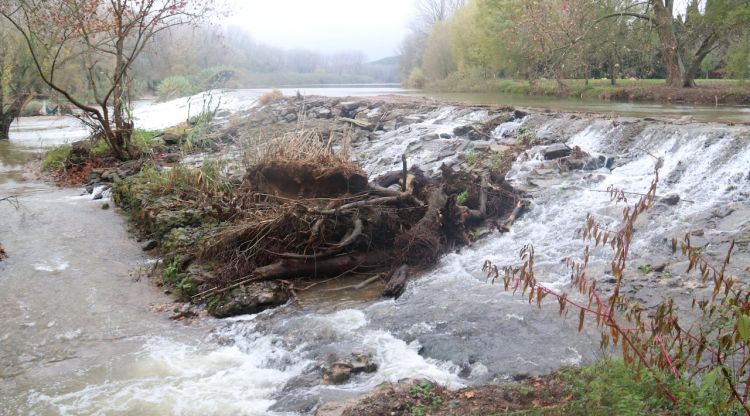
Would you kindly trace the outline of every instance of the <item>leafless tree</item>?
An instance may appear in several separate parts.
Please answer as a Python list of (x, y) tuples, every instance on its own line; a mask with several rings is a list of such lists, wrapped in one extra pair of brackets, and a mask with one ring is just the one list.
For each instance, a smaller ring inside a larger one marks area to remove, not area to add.
[[(174, 26), (192, 23), (202, 19), (212, 10), (212, 0), (4, 0), (0, 8), (0, 13), (14, 26), (24, 39), (39, 75), (47, 86), (61, 95), (95, 122), (98, 132), (118, 158), (126, 159), (134, 155), (130, 141), (133, 129), (128, 103), (129, 71), (147, 43), (158, 33)], [(82, 69), (89, 85), (89, 97), (76, 96), (55, 77), (66, 65), (84, 63)]]

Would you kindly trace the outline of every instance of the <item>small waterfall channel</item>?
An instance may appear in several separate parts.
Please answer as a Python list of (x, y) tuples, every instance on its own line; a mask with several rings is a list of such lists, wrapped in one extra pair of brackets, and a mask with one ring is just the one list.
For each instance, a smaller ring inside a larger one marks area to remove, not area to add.
[[(408, 378), (427, 378), (453, 387), (510, 380), (520, 375), (545, 373), (565, 365), (585, 364), (599, 356), (598, 338), (576, 333), (577, 319), (560, 320), (555, 304), (536, 307), (488, 282), (480, 269), (486, 259), (500, 265), (518, 264), (519, 249), (530, 243), (536, 247), (537, 278), (564, 292), (570, 276), (562, 263), (566, 257), (581, 255), (584, 246), (576, 232), (590, 212), (602, 222), (616, 225), (623, 206), (614, 206), (605, 190), (611, 185), (633, 192), (645, 192), (653, 176), (654, 157), (664, 158), (658, 195), (680, 195), (678, 203), (659, 203), (639, 222), (631, 265), (664, 263), (669, 277), (642, 277), (632, 292), (646, 303), (691, 291), (691, 280), (683, 275), (685, 264), (672, 257), (668, 241), (692, 231), (709, 252), (719, 254), (731, 239), (737, 239), (739, 264), (748, 264), (750, 239), (750, 130), (749, 126), (540, 113), (520, 114), (480, 141), (460, 140), (450, 135), (455, 127), (488, 120), (488, 111), (448, 106), (416, 116), (415, 122), (366, 143), (355, 144), (353, 153), (371, 176), (399, 168), (401, 153), (430, 173), (444, 163), (458, 164), (458, 154), (491, 146), (504, 146), (531, 132), (542, 143), (519, 156), (507, 178), (531, 196), (532, 206), (505, 235), (496, 233), (441, 259), (438, 265), (410, 283), (404, 295), (397, 300), (362, 301), (326, 299), (304, 307), (282, 307), (256, 315), (186, 324), (174, 322), (154, 310), (171, 301), (132, 271), (151, 262), (127, 235), (123, 220), (76, 190), (55, 188), (25, 179), (20, 166), (38, 146), (32, 133), (54, 142), (80, 134), (72, 125), (23, 123), (14, 129), (11, 142), (0, 144), (2, 194), (19, 194), (20, 208), (0, 205), (0, 239), (11, 257), (0, 265), (0, 415), (123, 415), (136, 414), (227, 415), (308, 414), (323, 402), (353, 398), (380, 384)], [(356, 375), (347, 385), (322, 385), (320, 363), (328, 356), (345, 357), (353, 353), (370, 353), (379, 367), (376, 373)], [(561, 171), (556, 161), (543, 159), (544, 148), (560, 142), (603, 158), (603, 163), (588, 170)], [(606, 277), (607, 250), (594, 250), (590, 269)], [(154, 124), (164, 109), (145, 105), (138, 110)], [(236, 98), (237, 110), (248, 104), (245, 96)]]

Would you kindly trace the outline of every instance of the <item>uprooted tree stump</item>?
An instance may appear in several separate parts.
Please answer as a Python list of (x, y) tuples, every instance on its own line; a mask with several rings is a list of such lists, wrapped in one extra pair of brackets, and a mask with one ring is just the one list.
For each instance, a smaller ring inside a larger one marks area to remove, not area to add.
[[(216, 265), (219, 269), (214, 278), (200, 283), (194, 302), (209, 300), (209, 311), (226, 311), (226, 304), (263, 284), (263, 290), (268, 290), (267, 282), (283, 282), (277, 289), (294, 293), (294, 280), (331, 278), (356, 272), (364, 275), (363, 281), (376, 274), (386, 277), (384, 295), (397, 297), (403, 292), (409, 271), (433, 265), (445, 251), (469, 242), (467, 235), (470, 227), (487, 220), (498, 220), (512, 213), (520, 198), (518, 192), (503, 180), (492, 182), (484, 175), (454, 171), (444, 166), (440, 178), (428, 178), (416, 167), (385, 175), (370, 183), (363, 170), (347, 160), (327, 160), (325, 164), (312, 160), (268, 160), (255, 164), (248, 169), (235, 204), (238, 208), (230, 226), (221, 229), (206, 239), (196, 258)], [(463, 194), (460, 205), (456, 200), (459, 194)]]

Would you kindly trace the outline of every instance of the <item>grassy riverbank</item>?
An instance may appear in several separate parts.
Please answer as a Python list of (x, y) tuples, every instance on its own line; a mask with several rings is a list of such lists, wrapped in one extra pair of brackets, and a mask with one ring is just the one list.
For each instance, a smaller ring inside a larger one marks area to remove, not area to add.
[(445, 80), (429, 83), (425, 89), (432, 92), (469, 93), (501, 93), (534, 96), (551, 96), (567, 98), (646, 102), (722, 105), (750, 105), (750, 82), (742, 83), (735, 80), (698, 80), (696, 88), (671, 88), (666, 86), (664, 80), (657, 79), (641, 80), (618, 80), (616, 85), (611, 85), (610, 80), (604, 79), (587, 80), (579, 79), (565, 79), (561, 86), (554, 80), (539, 80), (532, 86), (527, 80), (495, 79), (486, 79), (466, 74), (454, 73)]
[[(417, 381), (390, 386), (383, 386), (353, 404), (344, 405), (343, 415), (372, 416), (387, 414), (403, 416), (446, 415), (513, 415), (517, 416), (588, 415), (614, 415), (626, 416), (649, 415), (710, 415), (716, 400), (721, 400), (714, 391), (673, 379), (661, 385), (645, 371), (639, 374), (620, 360), (603, 359), (587, 368), (565, 368), (546, 376), (530, 377), (515, 383), (497, 385), (491, 384), (452, 391), (429, 381)], [(662, 392), (665, 387), (677, 393), (679, 403), (674, 405)], [(317, 416), (326, 416), (335, 414), (336, 405), (331, 405), (329, 410), (326, 405), (318, 412)]]

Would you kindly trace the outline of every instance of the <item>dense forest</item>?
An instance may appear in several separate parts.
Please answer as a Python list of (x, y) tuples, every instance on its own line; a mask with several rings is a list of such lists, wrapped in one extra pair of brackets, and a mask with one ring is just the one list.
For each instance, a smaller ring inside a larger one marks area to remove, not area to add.
[(438, 88), (489, 78), (525, 79), (532, 84), (545, 78), (557, 81), (559, 87), (564, 88), (564, 79), (580, 79), (609, 78), (613, 85), (619, 79), (665, 79), (670, 87), (693, 87), (697, 78), (721, 78), (744, 79), (750, 75), (750, 0), (690, 0), (683, 3), (667, 0), (422, 0), (418, 2), (419, 14), (402, 46), (401, 69), (406, 84), (416, 88), (431, 85)]

